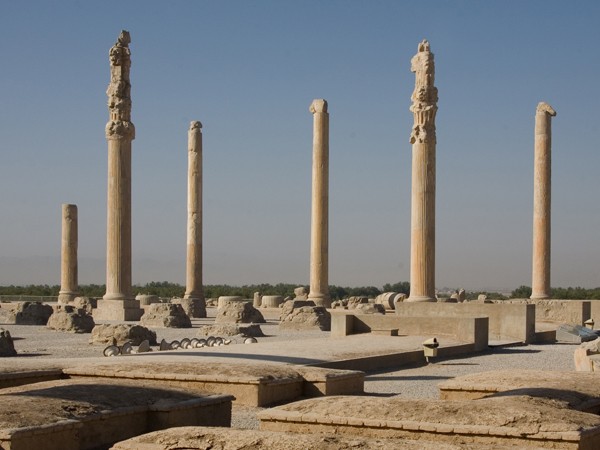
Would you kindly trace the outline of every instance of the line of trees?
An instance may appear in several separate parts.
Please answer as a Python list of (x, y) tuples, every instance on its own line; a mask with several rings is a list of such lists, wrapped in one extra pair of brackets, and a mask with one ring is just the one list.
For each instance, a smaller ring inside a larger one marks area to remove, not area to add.
[[(258, 284), (238, 286), (222, 285), (204, 285), (204, 293), (206, 298), (213, 298), (221, 296), (241, 296), (245, 298), (252, 298), (255, 291), (265, 295), (293, 296), (294, 289), (302, 285), (297, 284), (281, 283), (273, 285), (266, 283)], [(373, 286), (353, 287), (346, 287), (330, 285), (330, 295), (333, 301), (353, 296), (365, 296), (373, 298), (384, 292), (398, 292), (410, 295), (410, 283), (405, 281), (392, 284), (388, 283), (384, 284), (381, 289)], [(183, 297), (186, 287), (176, 283), (162, 281), (133, 286), (133, 292), (155, 295), (162, 297)], [(11, 285), (9, 286), (0, 286), (0, 295), (47, 296), (58, 296), (60, 285), (39, 285), (17, 286)], [(589, 289), (578, 287), (570, 287), (566, 288), (552, 288), (552, 298), (559, 299), (600, 299), (600, 287)], [(82, 296), (101, 297), (105, 294), (105, 285), (90, 284), (78, 286)], [(508, 299), (500, 293), (491, 292), (471, 291), (466, 294), (467, 300), (476, 299), (479, 294), (485, 294), (490, 299)], [(510, 298), (529, 298), (531, 294), (531, 287), (522, 285), (511, 292)]]

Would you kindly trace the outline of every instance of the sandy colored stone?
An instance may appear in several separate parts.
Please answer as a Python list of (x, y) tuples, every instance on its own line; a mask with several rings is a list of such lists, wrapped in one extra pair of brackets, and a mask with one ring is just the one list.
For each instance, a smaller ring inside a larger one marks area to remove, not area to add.
[(62, 204), (62, 211), (61, 251), (61, 285), (58, 297), (58, 302), (66, 304), (73, 300), (78, 294), (78, 259), (77, 255), (78, 247), (78, 227), (77, 206), (70, 204)]
[(248, 301), (228, 301), (218, 308), (215, 323), (264, 323), (266, 322), (261, 312), (257, 309), (253, 307), (252, 302)]
[(97, 300), (93, 298), (81, 296), (77, 296), (70, 304), (76, 308), (85, 310), (88, 313), (92, 315), (93, 309), (97, 307)]
[(283, 329), (305, 330), (312, 329), (319, 329), (325, 331), (329, 331), (331, 328), (331, 315), (324, 307), (316, 306), (305, 306), (295, 307), (291, 309), (285, 306), (291, 303), (300, 303), (297, 301), (290, 301), (285, 303), (281, 314), (279, 327)]
[(435, 120), (437, 111), (438, 91), (434, 84), (435, 80), (434, 56), (426, 39), (418, 44), (418, 51), (411, 61), (411, 72), (415, 72), (415, 88), (411, 97), (412, 103), (410, 109), (413, 113), (414, 123), (410, 138), (412, 146), (412, 183), (411, 206), (411, 239), (410, 296), (406, 301), (435, 301), (435, 210), (436, 188), (436, 133)]
[(13, 340), (11, 336), (9, 331), (2, 328), (0, 328), (0, 357), (7, 357), (16, 356), (17, 354), (16, 349), (15, 351)]
[(161, 303), (160, 298), (156, 295), (143, 294), (139, 294), (134, 298), (139, 302), (140, 306), (146, 306), (155, 303)]
[(91, 333), (95, 325), (93, 317), (84, 309), (80, 309), (70, 305), (64, 305), (58, 304), (54, 312), (50, 317), (47, 323), (47, 328), (59, 331), (78, 333)]
[(140, 324), (147, 327), (183, 328), (191, 328), (192, 326), (191, 321), (183, 309), (181, 305), (175, 304), (159, 303), (149, 305), (140, 320)]
[(157, 345), (157, 340), (156, 333), (141, 325), (129, 324), (99, 324), (94, 327), (90, 340), (90, 344), (100, 344), (109, 345), (114, 343), (117, 345), (122, 345), (129, 341), (133, 345), (139, 345), (143, 340), (148, 340), (151, 345)]
[(258, 324), (221, 323), (220, 323), (216, 324), (202, 326), (198, 329), (197, 336), (231, 336), (260, 337), (265, 336)]
[(46, 325), (50, 316), (52, 315), (53, 309), (51, 306), (37, 302), (25, 302), (4, 303), (0, 308), (0, 323), (22, 325)]
[(532, 268), (532, 299), (547, 299), (551, 297), (550, 277), (551, 247), (551, 118), (557, 115), (550, 105), (541, 101), (536, 108), (535, 125), (534, 160), (534, 196), (533, 219), (533, 245)]
[(391, 310), (395, 309), (395, 303), (404, 301), (406, 299), (406, 295), (404, 293), (390, 292), (386, 292), (379, 295), (375, 298), (375, 303), (383, 305), (387, 309)]
[(382, 439), (349, 437), (330, 434), (326, 435), (318, 434), (294, 434), (252, 430), (238, 430), (204, 427), (181, 427), (176, 429), (172, 429), (155, 432), (140, 436), (115, 444), (111, 450), (176, 450), (180, 449), (191, 450), (334, 450), (445, 450), (473, 449), (472, 445), (462, 446), (421, 441), (394, 441)]
[(361, 303), (354, 306), (354, 308), (350, 308), (354, 313), (359, 314), (385, 314), (386, 310), (382, 304), (365, 303)]
[(329, 139), (329, 124), (328, 103), (323, 99), (314, 99), (309, 109), (313, 116), (313, 142), (312, 177), (311, 228), (310, 263), (310, 287), (307, 299), (314, 301), (317, 306), (331, 307), (331, 302), (329, 294), (328, 276), (329, 260), (328, 256), (329, 244)]
[(299, 300), (307, 300), (308, 298), (308, 292), (305, 287), (301, 286), (294, 289), (294, 299)]
[(261, 306), (265, 308), (278, 308), (284, 303), (284, 299), (283, 296), (273, 295), (264, 295), (261, 299)]
[(193, 297), (187, 298), (177, 298), (171, 299), (171, 303), (181, 305), (184, 311), (188, 317), (193, 318), (199, 318), (206, 317), (206, 308), (204, 300)]
[(594, 365), (590, 358), (590, 353), (588, 349), (582, 348), (576, 348), (574, 352), (574, 360), (575, 370), (578, 372), (594, 372)]

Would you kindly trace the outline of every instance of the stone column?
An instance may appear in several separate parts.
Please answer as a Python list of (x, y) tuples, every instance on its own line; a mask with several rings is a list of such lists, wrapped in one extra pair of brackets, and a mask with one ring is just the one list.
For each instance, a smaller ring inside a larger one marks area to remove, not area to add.
[(78, 260), (77, 256), (78, 246), (78, 227), (77, 206), (72, 204), (62, 204), (62, 228), (61, 251), (61, 286), (58, 298), (59, 303), (67, 304), (79, 295), (78, 290)]
[(418, 53), (411, 59), (411, 71), (416, 74), (415, 89), (411, 97), (412, 103), (410, 109), (413, 113), (414, 123), (410, 140), (412, 146), (412, 187), (411, 210), (411, 252), (410, 297), (405, 301), (414, 302), (435, 301), (435, 204), (436, 182), (436, 137), (435, 120), (437, 109), (438, 92), (434, 84), (434, 55), (430, 51), (429, 42), (425, 40), (418, 45)]
[(107, 92), (110, 117), (105, 130), (108, 143), (108, 181), (107, 204), (107, 263), (106, 292), (102, 300), (98, 302), (98, 307), (94, 315), (95, 319), (112, 320), (139, 320), (143, 312), (138, 301), (134, 299), (131, 290), (131, 145), (135, 135), (135, 129), (131, 119), (130, 79), (129, 75), (131, 62), (129, 45), (131, 37), (127, 31), (122, 31), (117, 41), (109, 52), (111, 79)]
[(206, 306), (203, 293), (202, 276), (202, 134), (201, 130), (202, 124), (198, 121), (192, 121), (188, 133), (188, 179), (187, 232), (186, 291), (183, 299), (191, 301), (194, 305), (190, 309), (193, 313), (193, 317), (206, 317)]
[(328, 208), (329, 196), (328, 192), (329, 182), (329, 126), (328, 103), (322, 99), (314, 99), (310, 107), (310, 111), (313, 115), (313, 153), (312, 176), (312, 205), (311, 222), (310, 289), (308, 300), (313, 300), (317, 306), (331, 307), (331, 303), (329, 295), (328, 278)]
[(537, 107), (535, 122), (534, 167), (534, 199), (533, 232), (532, 299), (547, 299), (551, 297), (550, 277), (551, 247), (551, 117), (556, 116), (556, 113), (551, 106), (544, 102), (540, 102)]

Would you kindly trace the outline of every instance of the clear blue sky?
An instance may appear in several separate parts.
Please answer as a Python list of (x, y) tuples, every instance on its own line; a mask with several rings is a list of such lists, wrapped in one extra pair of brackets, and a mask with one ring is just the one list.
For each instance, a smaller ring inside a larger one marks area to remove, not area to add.
[(409, 63), (423, 37), (429, 40), (436, 59), (436, 81), (440, 96), (437, 120), (437, 287), (510, 288), (531, 283), (534, 108), (540, 100), (550, 103), (559, 113), (553, 122), (552, 286), (600, 286), (600, 160), (598, 103), (600, 99), (600, 2), (594, 1), (273, 1), (76, 1), (0, 2), (0, 212), (0, 284), (60, 283), (60, 203), (76, 203), (79, 209), (80, 284), (105, 282), (106, 179), (107, 147), (103, 129), (108, 119), (105, 91), (109, 81), (108, 51), (123, 28), (131, 31), (133, 120), (138, 133), (133, 145), (133, 282), (164, 281), (185, 282), (187, 131), (191, 119), (204, 123), (204, 283), (308, 282), (309, 266), (312, 117), (308, 109), (313, 98), (327, 98), (330, 112), (330, 284), (358, 286), (409, 280), (410, 236), (411, 94), (415, 84)]

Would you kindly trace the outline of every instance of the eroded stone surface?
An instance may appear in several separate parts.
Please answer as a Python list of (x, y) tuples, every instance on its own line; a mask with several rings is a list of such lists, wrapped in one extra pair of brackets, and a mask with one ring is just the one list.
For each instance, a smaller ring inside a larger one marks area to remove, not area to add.
[(131, 342), (133, 345), (137, 345), (146, 340), (152, 345), (157, 345), (156, 333), (141, 325), (127, 324), (101, 324), (95, 326), (92, 332), (90, 343), (97, 344), (111, 344), (122, 345), (127, 342)]
[(65, 332), (80, 333), (91, 333), (95, 325), (93, 317), (84, 309), (80, 309), (70, 305), (64, 305), (58, 304), (54, 312), (50, 317), (47, 323), (47, 328)]
[(386, 310), (382, 304), (364, 303), (360, 303), (362, 304), (357, 304), (354, 308), (350, 308), (354, 312), (358, 314), (385, 314)]
[(191, 328), (192, 326), (190, 319), (183, 309), (181, 305), (175, 304), (158, 303), (149, 305), (140, 320), (141, 325), (149, 327), (182, 328)]
[(0, 322), (8, 324), (25, 325), (46, 325), (50, 316), (52, 315), (53, 311), (52, 307), (38, 302), (17, 302), (13, 303), (4, 303), (0, 309)]
[(302, 301), (292, 300), (284, 303), (280, 319), (280, 327), (285, 328), (298, 330), (309, 329), (319, 329), (325, 331), (331, 330), (331, 314), (323, 307), (317, 306), (311, 301)]
[(82, 296), (77, 296), (70, 304), (76, 308), (85, 310), (87, 313), (92, 314), (93, 309), (97, 307), (97, 300), (93, 298)]
[(215, 323), (264, 323), (266, 322), (261, 312), (252, 306), (252, 302), (246, 301), (229, 301), (223, 302), (223, 306), (218, 307)]
[(151, 446), (152, 450), (173, 450), (177, 449), (196, 450), (204, 450), (208, 449), (219, 450), (362, 450), (368, 449), (377, 450), (448, 450), (469, 449), (474, 447), (468, 446), (460, 446), (421, 441), (397, 441), (329, 435), (309, 434), (290, 434), (266, 431), (225, 429), (221, 428), (197, 427), (180, 427), (180, 428), (150, 433), (115, 444), (111, 450), (138, 450), (145, 445)]
[(9, 331), (2, 328), (0, 328), (0, 357), (7, 357), (16, 356), (17, 354), (16, 349), (15, 351), (13, 340), (11, 336)]
[(237, 335), (249, 337), (263, 337), (264, 335), (259, 324), (248, 324), (226, 323), (220, 323), (218, 324), (208, 325), (200, 327), (197, 333), (198, 336), (235, 336)]

